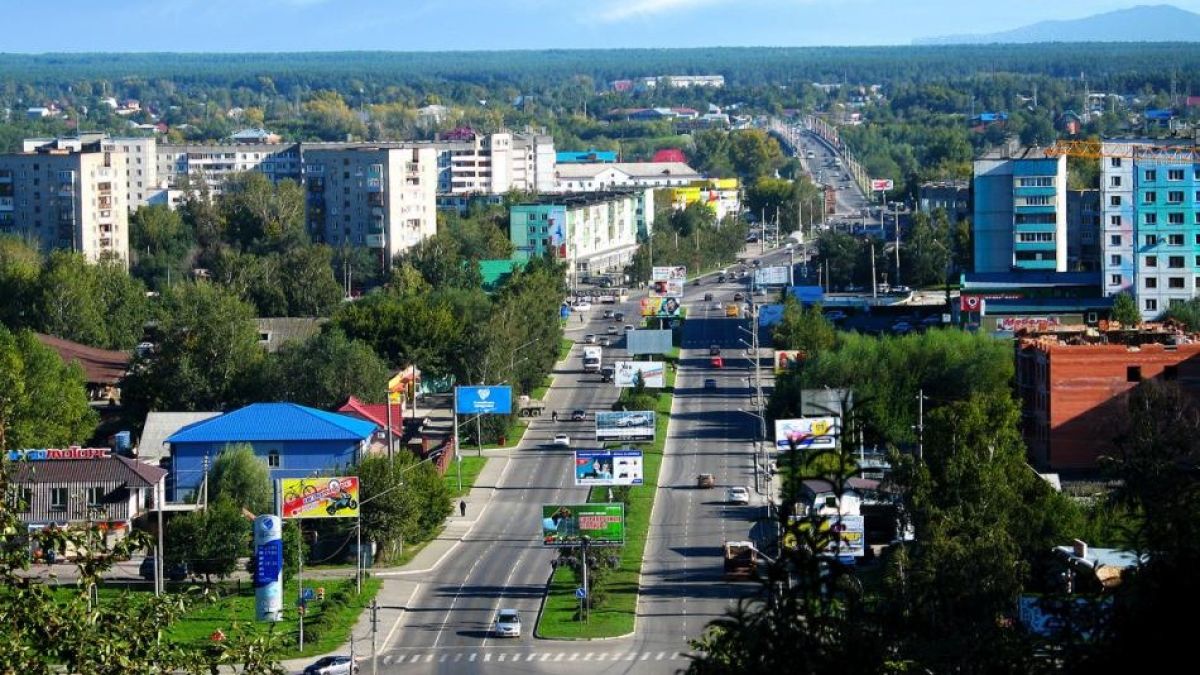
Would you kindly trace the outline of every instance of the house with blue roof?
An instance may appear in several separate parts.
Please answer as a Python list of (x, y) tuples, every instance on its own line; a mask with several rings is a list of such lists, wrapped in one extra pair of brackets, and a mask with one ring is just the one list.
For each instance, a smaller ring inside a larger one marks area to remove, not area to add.
[(315, 474), (331, 475), (357, 463), (366, 451), (377, 425), (372, 422), (291, 403), (256, 403), (243, 408), (185, 426), (165, 440), (171, 448), (166, 498), (171, 501), (185, 501), (194, 496), (202, 484), (206, 471), (224, 448), (237, 444), (249, 444), (257, 456), (268, 466), (272, 480), (284, 478), (303, 478)]

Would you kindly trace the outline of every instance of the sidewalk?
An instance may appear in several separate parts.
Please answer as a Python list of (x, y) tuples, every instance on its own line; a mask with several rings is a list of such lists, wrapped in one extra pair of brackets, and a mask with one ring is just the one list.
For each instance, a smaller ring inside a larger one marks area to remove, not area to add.
[[(469, 493), (464, 499), (467, 504), (466, 516), (460, 516), (457, 500), (442, 532), (425, 546), (413, 559), (403, 566), (371, 569), (370, 574), (381, 579), (383, 583), (376, 600), (380, 608), (378, 632), (376, 636), (376, 650), (382, 654), (390, 644), (423, 580), (417, 575), (426, 574), (436, 569), (440, 564), (472, 530), (479, 516), (489, 504), (503, 475), (514, 448), (484, 450), (484, 455), (490, 458)], [(331, 654), (348, 655), (352, 653), (361, 663), (371, 657), (371, 611), (365, 608), (352, 630), (350, 641)], [(313, 656), (283, 661), (282, 666), (290, 672), (298, 672), (322, 656)], [(347, 575), (344, 570), (327, 570), (343, 578)]]

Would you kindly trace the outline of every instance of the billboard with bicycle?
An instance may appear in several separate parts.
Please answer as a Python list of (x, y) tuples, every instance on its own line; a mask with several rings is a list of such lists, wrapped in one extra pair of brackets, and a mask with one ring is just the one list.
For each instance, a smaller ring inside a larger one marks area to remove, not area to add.
[(290, 478), (280, 479), (280, 492), (283, 496), (281, 515), (285, 519), (332, 518), (359, 517), (359, 479), (354, 476), (340, 476), (338, 477), (304, 478)]

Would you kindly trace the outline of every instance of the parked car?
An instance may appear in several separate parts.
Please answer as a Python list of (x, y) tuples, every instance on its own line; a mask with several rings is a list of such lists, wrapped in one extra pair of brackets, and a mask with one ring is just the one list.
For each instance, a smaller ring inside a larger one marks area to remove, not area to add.
[(559, 433), (555, 435), (552, 441), (552, 445), (559, 446), (570, 447), (570, 437), (566, 434)]
[(709, 390), (717, 390), (717, 380), (710, 378), (704, 380), (704, 389)]
[(744, 505), (749, 504), (750, 498), (749, 490), (745, 487), (735, 486), (726, 489), (726, 502), (730, 504), (737, 504)]
[(597, 336), (594, 334), (586, 334), (584, 337), (584, 344), (595, 344), (597, 340)]
[(571, 421), (584, 421), (586, 418), (586, 412), (581, 409), (577, 409), (572, 411), (571, 416)]
[(715, 487), (715, 477), (710, 473), (702, 473), (697, 476), (697, 488), (708, 489)]
[[(189, 576), (190, 570), (187, 564), (182, 562), (177, 562), (172, 564), (168, 564), (163, 571), (165, 579), (172, 581), (183, 581)], [(139, 567), (139, 574), (143, 579), (150, 580), (154, 580), (155, 557), (149, 556), (142, 561)]]
[(352, 675), (359, 672), (358, 666), (353, 661), (350, 656), (340, 655), (322, 657), (304, 669), (303, 675)]
[(521, 622), (519, 612), (515, 609), (501, 609), (498, 613), (494, 625), (493, 634), (497, 637), (514, 637), (519, 638), (521, 634)]

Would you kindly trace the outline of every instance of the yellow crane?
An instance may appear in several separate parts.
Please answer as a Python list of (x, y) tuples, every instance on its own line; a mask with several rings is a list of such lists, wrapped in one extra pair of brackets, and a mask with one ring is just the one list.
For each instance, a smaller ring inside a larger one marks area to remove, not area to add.
[(1104, 143), (1096, 140), (1060, 140), (1043, 150), (1046, 157), (1066, 156), (1087, 159), (1122, 158), (1131, 159), (1140, 162), (1176, 163), (1200, 163), (1200, 149), (1190, 145), (1151, 145), (1135, 143), (1109, 142)]

